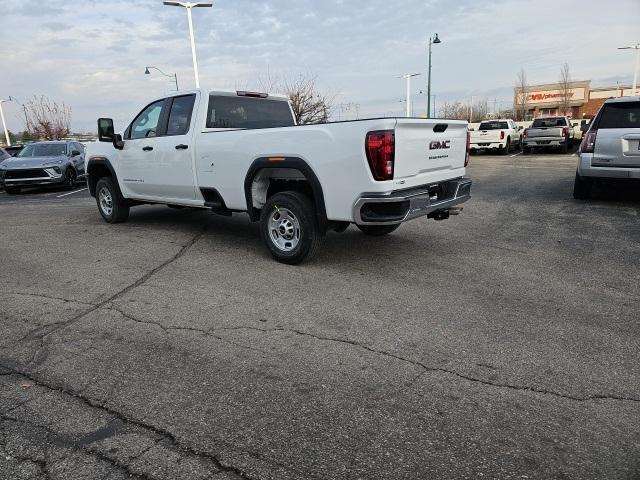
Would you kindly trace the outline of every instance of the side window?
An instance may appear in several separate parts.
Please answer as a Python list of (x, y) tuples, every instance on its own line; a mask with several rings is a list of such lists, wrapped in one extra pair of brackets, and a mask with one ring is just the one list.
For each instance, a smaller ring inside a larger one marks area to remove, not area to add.
[(195, 95), (189, 95), (187, 96), (174, 97), (173, 100), (169, 116), (166, 135), (169, 136), (180, 135), (184, 135), (188, 133), (190, 126), (192, 113), (195, 99)]
[(165, 100), (160, 100), (149, 105), (139, 114), (131, 124), (130, 139), (136, 139), (156, 137), (161, 112)]

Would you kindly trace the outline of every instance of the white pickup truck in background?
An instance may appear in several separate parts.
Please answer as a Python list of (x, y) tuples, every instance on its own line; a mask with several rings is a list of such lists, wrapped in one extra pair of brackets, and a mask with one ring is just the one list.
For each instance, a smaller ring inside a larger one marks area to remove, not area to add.
[(149, 203), (205, 208), (224, 215), (246, 211), (252, 221), (260, 221), (261, 236), (274, 258), (285, 263), (296, 264), (313, 254), (327, 230), (344, 231), (352, 222), (367, 235), (382, 235), (392, 232), (404, 221), (423, 216), (443, 220), (460, 210), (459, 205), (470, 198), (471, 180), (465, 177), (468, 154), (467, 122), (462, 121), (386, 118), (297, 126), (287, 98), (259, 93), (194, 90), (158, 99), (144, 107), (122, 134), (115, 134), (112, 119), (98, 119), (99, 141), (88, 145), (86, 157), (89, 191), (95, 197), (102, 217), (109, 223), (126, 221), (131, 206)]
[(565, 116), (557, 116), (555, 117), (544, 117), (534, 119), (531, 126), (524, 131), (523, 146), (523, 150), (525, 154), (531, 153), (532, 149), (559, 149), (563, 153), (567, 153), (569, 149), (573, 144), (575, 135), (574, 129), (569, 118)]
[(509, 119), (499, 119), (495, 120), (489, 120), (481, 122), (477, 130), (471, 130), (470, 147), (471, 152), (478, 150), (497, 150), (502, 154), (507, 154), (513, 149), (520, 149), (522, 145), (522, 136), (521, 132), (522, 128), (517, 126), (513, 120)]

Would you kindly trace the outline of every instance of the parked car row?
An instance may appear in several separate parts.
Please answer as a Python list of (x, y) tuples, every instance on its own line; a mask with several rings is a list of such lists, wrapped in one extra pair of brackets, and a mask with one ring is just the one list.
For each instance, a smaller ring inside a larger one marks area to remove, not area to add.
[(71, 189), (75, 187), (78, 181), (85, 180), (85, 147), (78, 142), (70, 141), (48, 141), (33, 143), (25, 146), (14, 156), (10, 156), (5, 149), (0, 152), (0, 184), (8, 194), (17, 194), (25, 187), (50, 186), (65, 186)]

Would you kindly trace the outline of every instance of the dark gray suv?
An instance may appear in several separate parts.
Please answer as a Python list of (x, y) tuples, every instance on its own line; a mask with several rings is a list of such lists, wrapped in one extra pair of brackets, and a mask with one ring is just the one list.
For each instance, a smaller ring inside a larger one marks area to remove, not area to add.
[(71, 189), (75, 187), (78, 181), (85, 178), (85, 166), (84, 155), (85, 149), (81, 143), (70, 141), (49, 141), (30, 144), (24, 147), (15, 157), (4, 160), (0, 164), (0, 182), (8, 194), (17, 194), (25, 187), (53, 185), (65, 186)]

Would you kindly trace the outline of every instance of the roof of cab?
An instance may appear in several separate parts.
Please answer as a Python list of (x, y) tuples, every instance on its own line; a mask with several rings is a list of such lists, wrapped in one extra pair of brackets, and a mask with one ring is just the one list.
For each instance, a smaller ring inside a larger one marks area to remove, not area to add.
[[(191, 94), (195, 93), (200, 92), (205, 95), (234, 96), (240, 96), (239, 93), (244, 91), (227, 90), (217, 89), (209, 89), (201, 88), (192, 90), (178, 91), (172, 92), (170, 96), (179, 96)], [(288, 101), (289, 99), (286, 95), (273, 93), (268, 93), (267, 99), (272, 100)], [(255, 92), (245, 91), (248, 93), (253, 93)]]
[(635, 101), (640, 101), (640, 96), (628, 96), (626, 97), (615, 97), (609, 98), (604, 102), (607, 103), (615, 103)]

